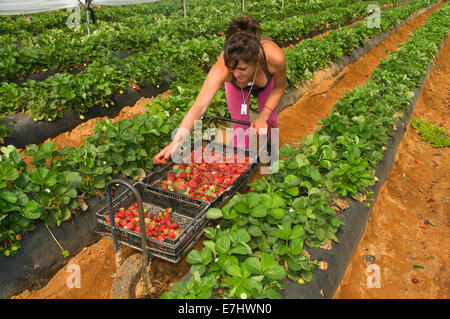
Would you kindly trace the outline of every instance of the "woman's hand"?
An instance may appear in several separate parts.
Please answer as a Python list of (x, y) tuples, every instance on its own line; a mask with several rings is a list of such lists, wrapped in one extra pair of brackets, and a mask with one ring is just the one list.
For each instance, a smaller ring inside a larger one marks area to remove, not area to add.
[(156, 155), (154, 156), (153, 160), (155, 164), (166, 164), (169, 160), (171, 158), (171, 154), (177, 149), (177, 143), (174, 143), (173, 140), (170, 144), (163, 149)]
[(256, 134), (259, 135), (267, 135), (268, 127), (267, 119), (261, 115), (251, 123), (250, 128), (252, 128), (256, 130)]

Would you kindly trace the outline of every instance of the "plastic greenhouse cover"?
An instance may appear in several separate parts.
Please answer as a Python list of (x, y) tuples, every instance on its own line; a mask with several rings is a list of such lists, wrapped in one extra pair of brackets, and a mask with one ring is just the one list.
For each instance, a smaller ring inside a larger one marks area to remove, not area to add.
[[(0, 0), (0, 15), (9, 15), (26, 14), (38, 12), (42, 12), (49, 11), (57, 9), (66, 9), (78, 7), (80, 4), (78, 0)], [(150, 3), (160, 1), (158, 0), (94, 0), (91, 4), (98, 5), (126, 5), (144, 3)]]

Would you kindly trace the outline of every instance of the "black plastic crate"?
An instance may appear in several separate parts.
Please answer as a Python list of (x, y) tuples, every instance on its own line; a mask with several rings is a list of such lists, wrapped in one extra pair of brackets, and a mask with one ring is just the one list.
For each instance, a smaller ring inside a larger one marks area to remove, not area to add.
[(166, 179), (168, 172), (173, 171), (173, 167), (179, 163), (172, 162), (161, 169), (146, 176), (142, 182), (146, 184), (154, 191), (168, 196), (175, 199), (199, 205), (204, 204), (210, 205), (212, 207), (222, 207), (230, 197), (239, 190), (246, 186), (246, 184), (251, 176), (256, 170), (258, 168), (257, 155), (256, 151), (234, 147), (227, 146), (223, 144), (211, 142), (214, 144), (220, 146), (214, 150), (223, 156), (226, 154), (228, 149), (233, 151), (233, 155), (238, 154), (252, 159), (243, 173), (229, 186), (223, 191), (212, 201), (205, 201), (193, 198), (182, 193), (164, 189), (158, 186)]
[[(175, 239), (166, 238), (164, 242), (159, 241), (151, 237), (146, 237), (147, 248), (151, 254), (170, 262), (177, 263), (195, 243), (201, 236), (203, 228), (207, 223), (206, 214), (209, 205), (202, 203), (192, 203), (180, 201), (168, 196), (154, 191), (146, 185), (142, 183), (136, 183), (134, 186), (142, 197), (143, 207), (148, 209), (151, 212), (157, 213), (163, 211), (167, 208), (172, 208), (171, 215), (174, 221), (179, 224), (179, 229), (183, 229)], [(116, 225), (115, 229), (118, 242), (120, 243), (142, 251), (141, 240), (141, 234), (135, 231), (128, 230)], [(109, 206), (107, 205), (96, 213), (98, 227), (97, 231), (100, 235), (112, 239), (112, 225), (105, 220), (105, 216), (109, 214)], [(133, 205), (137, 201), (132, 191), (128, 190), (112, 199), (112, 207), (113, 213), (117, 212), (120, 207), (126, 208)]]

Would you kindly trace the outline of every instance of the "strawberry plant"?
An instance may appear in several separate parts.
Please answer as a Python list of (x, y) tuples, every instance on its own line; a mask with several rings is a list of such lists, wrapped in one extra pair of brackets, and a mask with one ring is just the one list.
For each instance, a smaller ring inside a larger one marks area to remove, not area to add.
[[(94, 145), (99, 158), (106, 163), (111, 166), (113, 175), (121, 174), (127, 178), (133, 179), (137, 179), (142, 176), (142, 169), (153, 169), (153, 163), (149, 154), (154, 154), (162, 147), (164, 143), (168, 143), (170, 137), (169, 134), (170, 126), (166, 123), (169, 113), (158, 107), (152, 107), (145, 115), (135, 117), (131, 120), (114, 123), (110, 120), (102, 121), (98, 122), (94, 128), (95, 134), (86, 138), (86, 145), (90, 144)], [(176, 121), (177, 117), (171, 117)]]
[(7, 257), (15, 254), (20, 247), (21, 237), (23, 233), (34, 229), (35, 225), (34, 220), (41, 218), (41, 211), (37, 202), (29, 198), (23, 186), (26, 182), (23, 174), (27, 174), (26, 166), (19, 152), (11, 146), (1, 148), (2, 153), (0, 159), (0, 253)]
[(0, 105), (0, 114), (4, 114), (20, 112), (25, 108), (24, 99), (25, 95), (24, 90), (20, 88), (14, 83), (2, 82), (0, 85), (0, 97), (2, 97), (2, 102)]
[(10, 127), (7, 125), (3, 123), (3, 117), (0, 117), (0, 145), (3, 144), (4, 144), (4, 138), (11, 136), (12, 131)]
[(102, 154), (96, 146), (92, 144), (85, 144), (79, 148), (64, 148), (62, 152), (64, 157), (64, 166), (73, 171), (79, 171), (82, 177), (82, 184), (80, 187), (80, 191), (86, 195), (96, 195), (103, 192), (111, 178), (113, 170), (110, 164), (103, 160)]
[(433, 123), (431, 123), (419, 118), (413, 118), (411, 121), (411, 125), (423, 139), (431, 144), (431, 146), (436, 148), (449, 147), (450, 145), (450, 137), (445, 128)]
[[(316, 245), (327, 241), (328, 234), (324, 227), (326, 215), (334, 216), (332, 227), (328, 230), (333, 237), (340, 224), (332, 209), (322, 207), (323, 213), (312, 208), (324, 206), (326, 196), (315, 190), (311, 190), (309, 197), (313, 202), (303, 197), (293, 201), (291, 196), (281, 195), (279, 191), (271, 194), (264, 193), (260, 194), (255, 193), (237, 194), (220, 209), (212, 208), (207, 213), (208, 219), (223, 219), (217, 228), (205, 227), (205, 235), (208, 239), (203, 242), (205, 246), (201, 251), (192, 250), (186, 259), (191, 265), (192, 281), (180, 283), (163, 296), (163, 298), (181, 298), (192, 294), (193, 281), (208, 278), (210, 283), (205, 288), (207, 295), (214, 295), (218, 298), (239, 298), (243, 296), (251, 298), (281, 298), (280, 292), (284, 287), (279, 281), (287, 276), (296, 282), (300, 279), (307, 281), (312, 279), (311, 269), (321, 264), (317, 261), (311, 261), (303, 253), (303, 242), (308, 239), (307, 244), (314, 244), (314, 235), (307, 237), (308, 233), (317, 234), (319, 239)], [(292, 202), (295, 207), (288, 208)], [(221, 292), (215, 294), (214, 289)]]
[(42, 218), (46, 224), (53, 226), (58, 225), (71, 217), (71, 212), (76, 210), (80, 207), (77, 198), (79, 188), (82, 183), (82, 179), (79, 173), (67, 170), (62, 165), (58, 158), (62, 156), (61, 152), (53, 145), (53, 141), (45, 144), (27, 146), (26, 155), (34, 157), (31, 163), (37, 167), (28, 173), (26, 177), (28, 184), (27, 189), (35, 194), (34, 198), (39, 205), (42, 212)]

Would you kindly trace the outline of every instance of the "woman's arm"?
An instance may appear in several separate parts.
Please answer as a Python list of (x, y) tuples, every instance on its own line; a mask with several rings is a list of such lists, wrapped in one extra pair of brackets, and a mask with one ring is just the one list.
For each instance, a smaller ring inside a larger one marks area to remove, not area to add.
[(208, 74), (196, 99), (194, 103), (184, 117), (176, 134), (171, 143), (153, 158), (154, 162), (158, 164), (163, 163), (169, 159), (174, 151), (176, 151), (186, 136), (190, 135), (194, 128), (194, 121), (199, 120), (204, 114), (211, 103), (220, 87), (229, 77), (229, 73), (223, 62), (223, 55), (221, 54), (218, 59), (218, 60), (213, 66)]
[[(267, 129), (268, 127), (267, 121), (270, 117), (274, 109), (279, 103), (285, 91), (287, 84), (287, 74), (286, 59), (282, 50), (275, 44), (269, 46), (266, 50), (269, 72), (273, 75), (274, 85), (267, 99), (265, 106), (261, 111), (257, 119), (251, 123), (251, 127), (256, 129), (257, 134), (260, 128)], [(263, 134), (265, 134), (263, 129)]]

